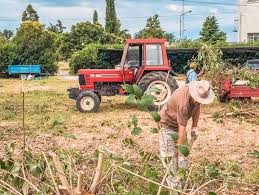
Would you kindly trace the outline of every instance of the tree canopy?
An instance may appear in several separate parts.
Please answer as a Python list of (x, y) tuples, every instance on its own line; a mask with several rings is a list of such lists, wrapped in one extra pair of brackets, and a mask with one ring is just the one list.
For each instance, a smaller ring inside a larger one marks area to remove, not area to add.
[(139, 32), (135, 34), (135, 38), (162, 38), (164, 34), (164, 32), (161, 27), (160, 24), (159, 17), (157, 14), (147, 19), (146, 25), (145, 25), (144, 29), (140, 30)]
[(57, 24), (54, 24), (50, 23), (50, 25), (47, 29), (52, 32), (57, 33), (63, 33), (63, 32), (66, 28), (66, 26), (65, 28), (60, 20), (57, 20)]
[(97, 10), (94, 10), (93, 17), (93, 23), (98, 23), (98, 14)]
[(117, 18), (116, 13), (114, 0), (106, 0), (106, 4), (105, 21), (105, 29), (107, 32), (116, 34), (120, 32), (120, 25), (121, 27), (120, 20)]
[(217, 20), (215, 16), (208, 16), (203, 24), (202, 31), (201, 29), (200, 36), (201, 36), (200, 39), (202, 42), (207, 42), (213, 44), (217, 43), (218, 42), (225, 42), (226, 40), (226, 33), (220, 31), (219, 26)]
[(39, 19), (39, 17), (36, 11), (31, 4), (29, 4), (24, 12), (23, 11), (22, 17), (22, 21), (38, 21)]

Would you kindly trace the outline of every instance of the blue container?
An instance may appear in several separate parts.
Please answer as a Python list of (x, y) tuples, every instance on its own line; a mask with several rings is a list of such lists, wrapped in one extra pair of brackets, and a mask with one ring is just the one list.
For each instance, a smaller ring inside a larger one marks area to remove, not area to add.
[(9, 65), (8, 67), (8, 71), (9, 75), (14, 74), (40, 74), (41, 72), (41, 66), (39, 65)]

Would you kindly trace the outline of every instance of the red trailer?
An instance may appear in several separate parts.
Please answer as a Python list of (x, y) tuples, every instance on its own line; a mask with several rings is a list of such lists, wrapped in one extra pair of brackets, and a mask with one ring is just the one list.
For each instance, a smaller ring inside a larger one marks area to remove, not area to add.
[(221, 95), (218, 99), (222, 102), (226, 102), (227, 100), (234, 99), (251, 99), (251, 97), (259, 97), (259, 88), (253, 88), (249, 86), (244, 84), (242, 85), (235, 83), (232, 82), (231, 76), (230, 75), (222, 85), (221, 88)]

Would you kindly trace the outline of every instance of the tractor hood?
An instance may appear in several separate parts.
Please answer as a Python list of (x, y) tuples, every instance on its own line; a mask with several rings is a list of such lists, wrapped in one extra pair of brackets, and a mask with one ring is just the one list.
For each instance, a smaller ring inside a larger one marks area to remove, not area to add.
[(78, 71), (78, 72), (80, 87), (80, 88), (85, 90), (90, 89), (94, 90), (94, 83), (123, 83), (123, 81), (128, 82), (132, 82), (134, 79), (134, 71), (130, 69), (127, 69), (123, 71), (120, 69), (82, 69)]
[(82, 69), (78, 71), (78, 75), (85, 75), (86, 77), (95, 78), (118, 78), (122, 75), (122, 71), (119, 69)]

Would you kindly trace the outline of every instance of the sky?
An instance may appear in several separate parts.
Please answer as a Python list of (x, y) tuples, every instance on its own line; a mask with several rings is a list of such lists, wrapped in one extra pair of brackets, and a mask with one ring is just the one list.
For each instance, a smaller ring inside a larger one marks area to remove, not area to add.
[[(15, 30), (20, 25), (22, 13), (30, 2), (31, 3), (40, 17), (40, 21), (45, 24), (54, 23), (59, 19), (63, 24), (69, 30), (72, 25), (78, 22), (87, 20), (92, 21), (93, 12), (96, 9), (99, 15), (99, 21), (104, 25), (105, 13), (105, 0), (0, 0), (0, 31), (7, 29)], [(115, 0), (117, 15), (122, 24), (122, 29), (128, 29), (131, 34), (133, 35), (144, 27), (148, 17), (157, 14), (160, 16), (160, 20), (163, 30), (175, 34), (176, 38), (179, 38), (179, 25), (180, 18), (179, 16), (182, 12), (182, 0)], [(236, 4), (238, 0), (198, 0), (190, 2), (186, 0), (185, 5), (185, 11), (193, 11), (185, 15), (185, 37), (191, 39), (197, 39), (203, 23), (206, 17), (210, 15), (214, 15), (217, 17), (221, 30), (227, 33), (228, 41), (235, 41), (235, 35), (233, 32), (235, 25), (235, 20), (237, 16), (237, 7), (234, 5), (218, 5), (221, 3)], [(205, 2), (220, 3), (218, 4), (198, 3), (197, 2)]]

